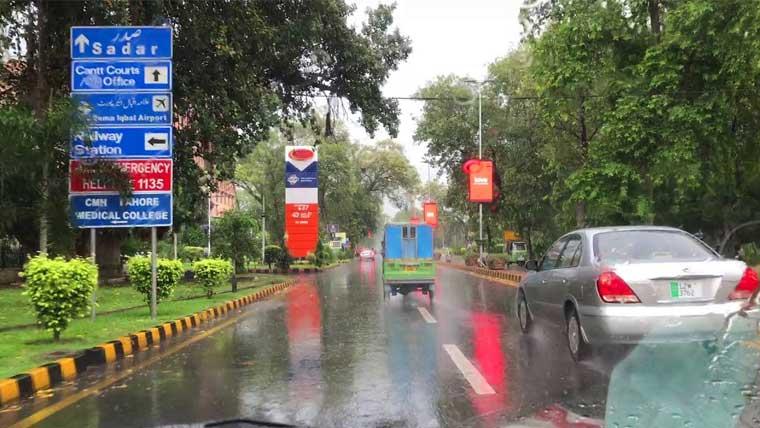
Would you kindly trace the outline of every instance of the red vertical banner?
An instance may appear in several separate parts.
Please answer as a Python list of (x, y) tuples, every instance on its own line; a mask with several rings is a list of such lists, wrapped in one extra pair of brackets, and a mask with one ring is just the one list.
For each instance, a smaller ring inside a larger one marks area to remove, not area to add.
[(307, 146), (287, 146), (285, 154), (286, 167), (285, 176), (286, 193), (285, 198), (285, 235), (284, 239), (290, 255), (295, 258), (302, 258), (315, 251), (317, 246), (319, 227), (318, 192), (318, 154), (315, 147)]
[(480, 160), (474, 159), (466, 162), (463, 167), (465, 173), (468, 174), (468, 190), (470, 202), (489, 203), (493, 202), (493, 162), (489, 160)]
[(438, 206), (436, 202), (428, 201), (423, 204), (424, 221), (433, 227), (437, 227), (438, 223)]

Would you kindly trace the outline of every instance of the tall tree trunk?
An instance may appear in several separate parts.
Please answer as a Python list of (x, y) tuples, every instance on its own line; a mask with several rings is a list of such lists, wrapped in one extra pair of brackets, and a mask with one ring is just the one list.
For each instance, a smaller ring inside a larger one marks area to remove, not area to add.
[(581, 228), (585, 227), (586, 223), (587, 209), (585, 201), (577, 201), (575, 205), (575, 209), (576, 227)]
[(532, 237), (531, 228), (529, 227), (525, 229), (525, 234), (527, 246), (528, 254), (528, 260), (533, 260), (535, 259), (532, 241)]
[(658, 42), (660, 39), (662, 29), (661, 18), (661, 7), (660, 0), (648, 0), (648, 8), (650, 20), (650, 27), (652, 32), (655, 36)]
[[(581, 154), (581, 159), (580, 168), (585, 167), (588, 156), (588, 149), (589, 143), (588, 128), (586, 123), (585, 106), (585, 97), (581, 96), (580, 101), (578, 114), (579, 130), (579, 143)], [(586, 201), (577, 201), (575, 206), (576, 226), (580, 228), (585, 226), (586, 222)]]
[[(36, 0), (35, 5), (37, 10), (36, 47), (35, 75), (36, 79), (35, 86), (35, 94), (33, 98), (33, 107), (36, 119), (41, 128), (46, 117), (48, 104), (47, 99), (48, 85), (46, 77), (47, 61), (47, 0)], [(47, 215), (49, 194), (49, 151), (48, 143), (44, 134), (38, 144), (42, 166), (42, 174), (40, 185), (39, 220), (39, 250), (41, 254), (47, 254), (48, 242), (48, 219)]]

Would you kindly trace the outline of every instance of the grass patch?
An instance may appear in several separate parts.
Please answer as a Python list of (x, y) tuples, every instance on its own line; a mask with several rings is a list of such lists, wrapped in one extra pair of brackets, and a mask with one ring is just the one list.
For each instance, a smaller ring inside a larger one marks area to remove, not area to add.
[[(173, 320), (253, 292), (259, 288), (284, 281), (287, 277), (276, 275), (263, 275), (254, 280), (240, 280), (238, 285), (241, 289), (234, 293), (216, 294), (211, 299), (203, 298), (179, 301), (175, 300), (163, 302), (158, 307), (158, 320), (151, 320), (148, 305), (142, 305), (142, 296), (129, 287), (103, 287), (98, 290), (101, 303), (99, 310), (123, 308), (138, 305), (142, 306), (135, 309), (98, 317), (93, 323), (88, 317), (72, 321), (68, 329), (63, 331), (59, 342), (52, 341), (52, 333), (34, 328), (0, 333), (0, 379), (14, 375), (70, 353), (105, 342), (126, 334), (135, 332), (164, 322)], [(10, 324), (20, 324), (26, 322), (34, 322), (34, 315), (26, 297), (21, 295), (21, 289), (7, 290), (0, 291), (0, 300), (3, 304), (3, 316), (11, 319)], [(204, 293), (199, 285), (190, 283), (178, 285), (173, 298), (186, 297)], [(218, 291), (230, 290), (228, 285)]]

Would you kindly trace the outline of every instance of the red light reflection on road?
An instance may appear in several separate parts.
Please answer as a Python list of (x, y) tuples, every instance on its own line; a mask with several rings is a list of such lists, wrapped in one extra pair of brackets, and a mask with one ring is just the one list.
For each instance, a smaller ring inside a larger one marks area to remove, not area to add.
[(491, 395), (478, 395), (471, 391), (470, 396), (475, 411), (486, 420), (492, 419), (505, 410), (509, 404), (505, 374), (506, 358), (502, 348), (501, 338), (502, 334), (501, 323), (501, 316), (491, 313), (473, 312), (472, 316), (473, 336), (473, 362), (489, 384), (493, 387), (496, 393)]
[(377, 279), (376, 272), (376, 262), (373, 260), (360, 260), (360, 271), (362, 284), (366, 286), (371, 288), (375, 287)]
[(286, 324), (288, 337), (289, 351), (290, 376), (288, 382), (291, 398), (294, 403), (309, 403), (309, 406), (319, 406), (322, 393), (320, 386), (322, 382), (321, 369), (321, 309), (319, 295), (315, 283), (303, 282), (291, 288), (287, 295)]

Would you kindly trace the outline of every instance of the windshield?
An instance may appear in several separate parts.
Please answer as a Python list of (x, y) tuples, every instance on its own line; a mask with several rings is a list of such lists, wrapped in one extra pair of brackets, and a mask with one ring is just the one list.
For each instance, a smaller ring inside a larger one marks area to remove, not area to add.
[(601, 233), (594, 235), (594, 252), (598, 261), (609, 264), (624, 263), (645, 263), (702, 261), (714, 258), (715, 254), (694, 238), (679, 232), (648, 230), (628, 230)]
[(439, 428), (625, 428), (760, 428), (759, 380), (760, 320), (749, 301), (760, 281), (760, 0), (0, 0), (0, 427), (101, 428), (256, 426)]

